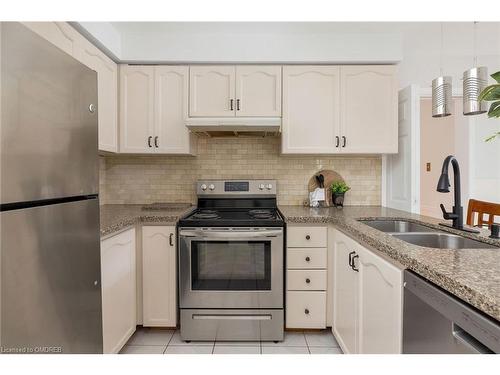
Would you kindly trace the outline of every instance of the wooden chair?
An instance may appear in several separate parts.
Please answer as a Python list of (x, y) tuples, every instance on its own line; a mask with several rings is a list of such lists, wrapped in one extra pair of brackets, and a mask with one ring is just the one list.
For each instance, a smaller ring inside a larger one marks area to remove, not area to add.
[[(466, 223), (470, 226), (477, 226), (481, 227), (485, 224), (487, 224), (489, 228), (491, 224), (494, 223), (494, 216), (500, 216), (500, 204), (482, 201), (477, 200), (473, 199), (469, 199), (468, 206), (467, 218)], [(489, 215), (487, 221), (484, 221), (483, 215)], [(475, 212), (478, 216), (477, 224), (475, 224)]]

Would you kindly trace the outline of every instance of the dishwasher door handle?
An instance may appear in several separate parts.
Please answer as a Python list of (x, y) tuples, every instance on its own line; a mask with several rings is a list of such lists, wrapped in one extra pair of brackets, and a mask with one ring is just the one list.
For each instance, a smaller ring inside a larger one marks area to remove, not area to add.
[(452, 334), (458, 341), (469, 349), (479, 354), (493, 354), (493, 352), (484, 345), (482, 344), (471, 335), (455, 323), (452, 323)]

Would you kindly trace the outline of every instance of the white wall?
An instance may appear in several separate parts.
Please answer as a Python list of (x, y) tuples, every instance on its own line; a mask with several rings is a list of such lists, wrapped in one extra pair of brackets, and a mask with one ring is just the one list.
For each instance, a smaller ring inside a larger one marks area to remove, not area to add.
[(490, 135), (500, 130), (500, 119), (490, 119), (485, 116), (475, 116), (471, 120), (471, 125), (470, 130), (471, 140), (470, 144), (471, 149), (470, 170), (470, 197), (475, 199), (500, 203), (500, 138), (489, 142), (483, 141)]

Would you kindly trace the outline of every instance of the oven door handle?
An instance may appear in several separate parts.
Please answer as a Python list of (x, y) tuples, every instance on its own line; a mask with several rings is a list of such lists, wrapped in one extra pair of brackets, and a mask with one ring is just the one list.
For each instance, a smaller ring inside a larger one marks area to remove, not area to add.
[(192, 317), (193, 320), (272, 320), (272, 314), (193, 314)]
[(219, 231), (185, 230), (181, 230), (179, 233), (180, 236), (185, 237), (194, 237), (204, 239), (228, 239), (251, 238), (258, 238), (277, 237), (283, 235), (283, 231), (281, 230), (252, 231)]

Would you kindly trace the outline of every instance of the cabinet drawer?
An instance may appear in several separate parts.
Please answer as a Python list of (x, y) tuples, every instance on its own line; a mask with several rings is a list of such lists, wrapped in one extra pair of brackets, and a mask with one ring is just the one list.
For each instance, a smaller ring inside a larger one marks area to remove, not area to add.
[(327, 269), (327, 248), (288, 248), (287, 251), (287, 269)]
[(288, 227), (287, 246), (290, 247), (327, 247), (327, 227)]
[(287, 291), (286, 310), (286, 328), (315, 328), (317, 329), (326, 328), (326, 292), (304, 291)]
[(287, 281), (287, 290), (294, 291), (292, 290), (306, 291), (310, 290), (315, 291), (325, 291), (327, 283), (327, 275), (326, 270), (288, 270), (287, 273), (288, 276)]

